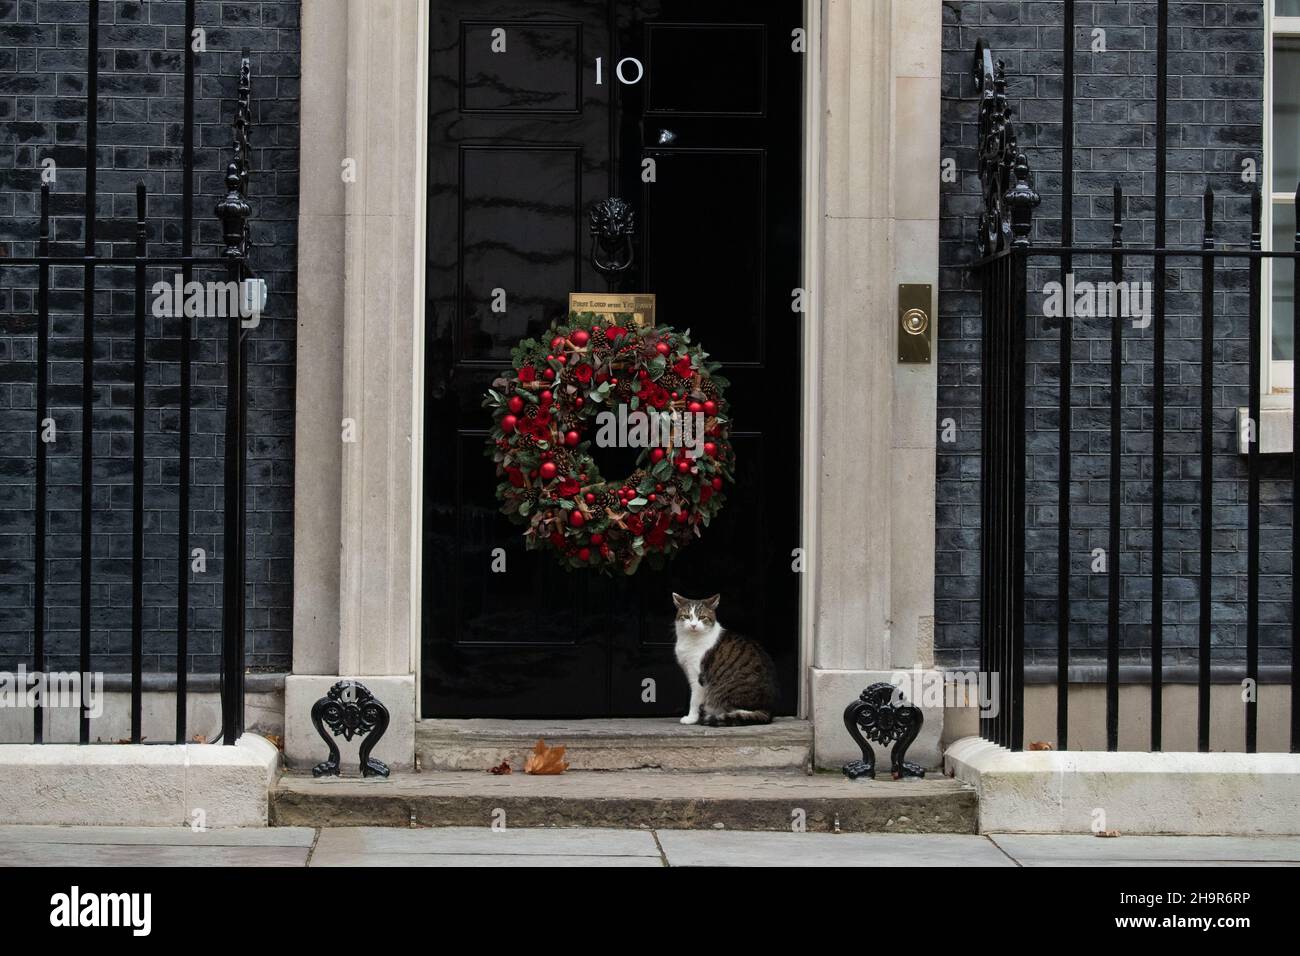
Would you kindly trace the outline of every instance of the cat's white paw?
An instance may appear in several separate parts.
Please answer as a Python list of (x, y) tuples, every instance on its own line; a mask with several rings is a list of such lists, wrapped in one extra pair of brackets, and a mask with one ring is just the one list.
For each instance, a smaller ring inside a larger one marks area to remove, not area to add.
[(697, 714), (689, 714), (680, 718), (680, 723), (686, 725), (692, 725), (698, 723), (699, 718)]

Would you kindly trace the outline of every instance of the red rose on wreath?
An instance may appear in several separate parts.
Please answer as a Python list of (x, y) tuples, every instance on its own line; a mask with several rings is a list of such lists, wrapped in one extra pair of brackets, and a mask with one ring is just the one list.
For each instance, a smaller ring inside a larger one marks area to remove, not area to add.
[[(493, 382), (484, 403), (495, 416), (485, 453), (495, 461), (498, 476), (497, 497), (510, 520), (524, 526), (524, 544), (527, 549), (551, 550), (565, 567), (634, 573), (646, 557), (657, 567), (693, 540), (725, 504), (724, 483), (733, 480), (735, 457), (729, 439), (731, 419), (724, 393), (728, 383), (716, 374), (719, 367), (685, 334), (666, 327), (644, 328), (629, 324), (611, 324), (587, 312), (559, 320), (538, 340), (526, 339), (512, 350), (512, 369)], [(692, 447), (686, 447), (680, 427), (661, 428), (657, 446), (642, 448), (632, 474), (605, 479), (584, 440), (600, 436), (607, 415), (621, 416), (624, 402), (675, 417), (703, 413), (710, 450), (702, 455), (704, 436), (691, 432)], [(687, 383), (671, 391), (661, 381), (670, 372)], [(557, 377), (554, 360), (568, 359)], [(572, 342), (581, 352), (564, 351)]]

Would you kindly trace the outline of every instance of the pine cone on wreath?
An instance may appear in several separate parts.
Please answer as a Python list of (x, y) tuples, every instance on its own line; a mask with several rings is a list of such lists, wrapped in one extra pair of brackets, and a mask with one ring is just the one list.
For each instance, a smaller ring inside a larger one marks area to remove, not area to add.
[(663, 387), (670, 393), (675, 391), (678, 392), (679, 396), (688, 390), (688, 384), (680, 377), (672, 373), (668, 373), (661, 377), (659, 384)]

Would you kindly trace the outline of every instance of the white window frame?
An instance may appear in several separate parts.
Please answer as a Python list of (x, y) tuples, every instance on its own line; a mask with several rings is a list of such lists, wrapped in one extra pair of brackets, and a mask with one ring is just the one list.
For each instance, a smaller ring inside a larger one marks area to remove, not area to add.
[[(1300, 16), (1278, 16), (1274, 14), (1274, 0), (1266, 0), (1265, 11), (1264, 129), (1263, 159), (1261, 172), (1264, 196), (1262, 234), (1267, 249), (1272, 247), (1274, 204), (1295, 205), (1294, 191), (1286, 193), (1273, 192), (1272, 164), (1274, 129), (1273, 94), (1274, 68), (1274, 40), (1280, 37), (1300, 37)], [(1274, 361), (1272, 351), (1273, 339), (1272, 260), (1264, 259), (1262, 273), (1262, 356), (1261, 367), (1264, 380), (1261, 385), (1263, 407), (1294, 409), (1294, 361)], [(1300, 311), (1300, 297), (1295, 306)]]

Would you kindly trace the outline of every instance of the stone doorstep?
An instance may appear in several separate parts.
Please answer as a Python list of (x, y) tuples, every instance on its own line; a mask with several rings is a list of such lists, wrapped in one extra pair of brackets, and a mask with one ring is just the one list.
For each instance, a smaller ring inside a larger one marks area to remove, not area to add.
[(980, 832), (1089, 834), (1096, 823), (1122, 834), (1157, 834), (1245, 836), (1300, 834), (1300, 753), (1231, 753), (1053, 751), (1013, 752), (978, 737), (966, 737), (951, 744), (946, 753), (946, 767), (977, 790)]
[(685, 773), (651, 770), (535, 776), (516, 774), (496, 776), (483, 772), (446, 772), (400, 775), (387, 780), (350, 778), (315, 779), (305, 775), (283, 775), (270, 795), (270, 825), (324, 827), (357, 826), (413, 827), (488, 826), (501, 819), (507, 827), (574, 827), (749, 830), (789, 832), (801, 815), (809, 832), (832, 832), (837, 821), (842, 832), (913, 833), (977, 833), (977, 809), (974, 789), (942, 776), (919, 781), (868, 780), (850, 781), (838, 774), (807, 775), (796, 771), (761, 773)]
[(805, 770), (811, 765), (813, 733), (810, 721), (783, 717), (767, 725), (716, 728), (683, 725), (675, 718), (625, 718), (619, 719), (562, 720), (446, 719), (420, 721), (416, 727), (415, 749), (420, 768), (425, 771), (484, 771), (507, 761), (517, 773), (538, 739), (544, 739), (549, 746), (564, 746), (571, 771), (611, 771), (649, 769), (680, 771), (742, 771)]
[(247, 732), (232, 746), (208, 744), (138, 745), (15, 744), (0, 746), (0, 820), (10, 824), (69, 826), (92, 825), (169, 827), (190, 826), (199, 819), (208, 828), (267, 826), (268, 795), (280, 768), (280, 752), (263, 736)]

